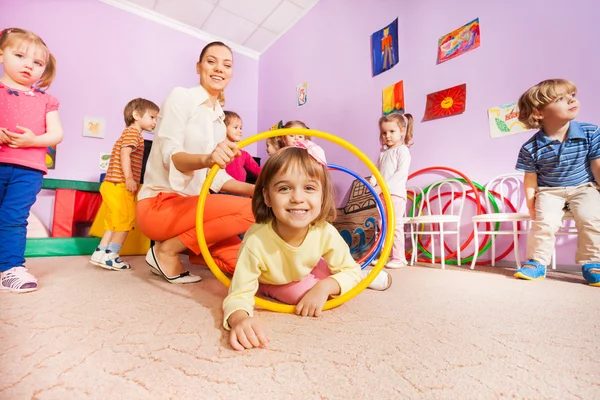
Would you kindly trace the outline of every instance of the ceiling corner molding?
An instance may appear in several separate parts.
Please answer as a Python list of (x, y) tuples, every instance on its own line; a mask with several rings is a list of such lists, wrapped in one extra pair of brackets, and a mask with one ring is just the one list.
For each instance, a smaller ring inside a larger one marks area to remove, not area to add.
[(221, 41), (227, 44), (235, 52), (239, 54), (244, 55), (253, 59), (259, 59), (260, 53), (256, 51), (240, 45), (231, 43), (225, 39), (209, 34), (202, 30), (195, 28), (171, 18), (165, 16), (134, 3), (124, 0), (99, 0), (104, 3), (126, 11), (136, 15), (197, 38), (207, 42), (217, 41)]

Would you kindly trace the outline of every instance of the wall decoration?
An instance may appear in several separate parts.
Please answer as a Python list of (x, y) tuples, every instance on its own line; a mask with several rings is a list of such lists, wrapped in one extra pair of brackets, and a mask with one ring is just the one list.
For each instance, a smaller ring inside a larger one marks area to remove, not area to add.
[(404, 94), (403, 81), (399, 81), (393, 85), (387, 87), (383, 89), (382, 98), (383, 109), (382, 110), (384, 116), (393, 113), (405, 113)]
[(490, 138), (496, 138), (503, 137), (514, 134), (524, 132), (528, 130), (523, 123), (518, 120), (519, 113), (518, 102), (514, 102), (512, 103), (506, 104), (488, 109), (488, 113), (490, 133)]
[(99, 164), (99, 168), (104, 171), (107, 171), (111, 155), (111, 153), (100, 153)]
[(437, 63), (439, 64), (472, 50), (480, 46), (480, 30), (479, 19), (477, 18), (472, 21), (448, 34), (440, 38), (438, 44), (438, 56)]
[(104, 118), (90, 117), (84, 117), (83, 130), (83, 136), (86, 137), (100, 138), (103, 139), (105, 134), (105, 126), (106, 126)]
[(463, 113), (466, 107), (466, 84), (463, 84), (427, 95), (427, 100), (424, 120), (430, 120)]
[(304, 82), (303, 83), (297, 86), (296, 90), (297, 102), (297, 106), (300, 107), (305, 105), (307, 101), (307, 84), (308, 83)]
[(46, 152), (46, 158), (45, 156), (46, 165), (47, 169), (55, 169), (56, 157), (56, 144), (55, 146), (51, 146), (47, 147)]
[(392, 23), (379, 31), (375, 32), (371, 36), (372, 68), (372, 75), (375, 76), (391, 68), (398, 63), (399, 52), (398, 51), (398, 19), (396, 18)]

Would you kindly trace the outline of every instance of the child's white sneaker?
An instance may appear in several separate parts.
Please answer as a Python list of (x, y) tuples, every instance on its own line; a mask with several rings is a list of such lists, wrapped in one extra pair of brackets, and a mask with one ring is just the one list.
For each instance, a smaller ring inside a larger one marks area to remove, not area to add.
[(90, 263), (109, 270), (125, 270), (131, 268), (130, 264), (120, 259), (119, 253), (115, 253), (108, 250), (104, 251), (99, 250), (94, 252), (90, 260)]
[[(392, 282), (392, 278), (390, 274), (386, 271), (381, 270), (375, 278), (368, 287), (369, 288), (375, 290), (382, 291), (386, 290), (390, 287)], [(364, 279), (372, 270), (371, 268), (366, 268), (361, 271)]]
[(384, 266), (387, 268), (394, 269), (403, 268), (408, 266), (408, 262), (405, 260), (391, 260)]

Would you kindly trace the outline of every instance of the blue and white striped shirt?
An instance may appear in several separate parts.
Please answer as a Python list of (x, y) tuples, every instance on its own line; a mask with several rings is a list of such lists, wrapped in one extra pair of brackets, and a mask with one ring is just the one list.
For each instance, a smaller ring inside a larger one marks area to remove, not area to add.
[(539, 187), (564, 187), (575, 186), (595, 181), (589, 162), (600, 157), (600, 130), (596, 125), (571, 121), (567, 135), (563, 142), (549, 139), (541, 129), (522, 146), (517, 160), (516, 169), (523, 172), (537, 173)]

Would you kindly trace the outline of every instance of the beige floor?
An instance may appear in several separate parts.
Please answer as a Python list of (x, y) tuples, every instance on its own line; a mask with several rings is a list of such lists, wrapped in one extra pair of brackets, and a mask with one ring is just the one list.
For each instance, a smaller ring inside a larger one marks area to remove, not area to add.
[(237, 353), (228, 348), (222, 324), (220, 305), (226, 290), (207, 270), (201, 270), (202, 283), (183, 286), (169, 284), (150, 274), (141, 257), (132, 257), (133, 271), (112, 272), (88, 265), (83, 257), (29, 260), (30, 270), (39, 277), (41, 288), (36, 292), (22, 295), (2, 294), (0, 317), (0, 399), (446, 399), (600, 399), (600, 313), (598, 309), (600, 289), (586, 286), (579, 275), (557, 274), (541, 282), (516, 281), (501, 267), (484, 271), (446, 270), (424, 266), (392, 271), (394, 284), (387, 292), (366, 291), (353, 300), (315, 320), (263, 311), (258, 314), (270, 325), (271, 349)]

